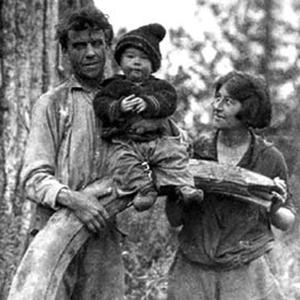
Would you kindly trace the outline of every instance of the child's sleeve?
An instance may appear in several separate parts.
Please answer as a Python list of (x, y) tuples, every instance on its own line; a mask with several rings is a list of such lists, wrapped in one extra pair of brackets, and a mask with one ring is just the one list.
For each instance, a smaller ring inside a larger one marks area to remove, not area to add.
[(103, 83), (101, 91), (97, 93), (94, 99), (93, 103), (96, 116), (106, 123), (112, 123), (119, 120), (122, 114), (121, 112), (120, 105), (123, 98), (122, 93), (123, 87), (121, 81), (119, 80), (108, 79)]
[(171, 84), (166, 81), (158, 79), (153, 79), (147, 87), (146, 86), (140, 96), (147, 102), (147, 107), (144, 113), (143, 112), (144, 117), (157, 118), (164, 118), (172, 115), (176, 111), (177, 105), (177, 94), (175, 88)]

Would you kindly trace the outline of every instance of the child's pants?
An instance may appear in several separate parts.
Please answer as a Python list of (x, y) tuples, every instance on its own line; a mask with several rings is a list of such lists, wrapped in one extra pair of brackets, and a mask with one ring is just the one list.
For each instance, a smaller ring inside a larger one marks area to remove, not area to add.
[(123, 190), (132, 192), (148, 190), (153, 185), (153, 178), (155, 187), (159, 190), (164, 187), (175, 186), (194, 186), (194, 180), (192, 175), (188, 169), (188, 161), (187, 144), (181, 141), (180, 135), (176, 136), (163, 136), (147, 142), (136, 142), (131, 140), (113, 139), (113, 154), (112, 161), (113, 177), (118, 186)]

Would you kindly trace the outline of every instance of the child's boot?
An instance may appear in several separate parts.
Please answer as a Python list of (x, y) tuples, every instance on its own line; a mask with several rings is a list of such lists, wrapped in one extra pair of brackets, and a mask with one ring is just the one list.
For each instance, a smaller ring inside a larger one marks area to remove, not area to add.
[(149, 209), (155, 202), (157, 198), (158, 194), (156, 190), (151, 190), (146, 192), (138, 192), (135, 196), (133, 200), (133, 204), (136, 210), (139, 211), (143, 211)]
[(202, 202), (204, 198), (204, 194), (202, 190), (192, 186), (184, 185), (186, 186), (183, 186), (177, 187), (177, 191), (179, 195), (182, 199), (184, 204), (199, 203), (201, 203)]

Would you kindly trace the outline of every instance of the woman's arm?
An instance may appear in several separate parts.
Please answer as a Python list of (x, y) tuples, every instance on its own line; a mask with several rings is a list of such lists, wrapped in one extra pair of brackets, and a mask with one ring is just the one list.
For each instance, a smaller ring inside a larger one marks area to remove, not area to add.
[(273, 202), (270, 211), (270, 216), (271, 224), (278, 228), (279, 229), (284, 231), (289, 229), (293, 224), (295, 220), (295, 215), (289, 208), (284, 206), (287, 200), (288, 195), (287, 190), (286, 182), (278, 177), (277, 176), (274, 180), (274, 181), (278, 189), (277, 192), (273, 191)]

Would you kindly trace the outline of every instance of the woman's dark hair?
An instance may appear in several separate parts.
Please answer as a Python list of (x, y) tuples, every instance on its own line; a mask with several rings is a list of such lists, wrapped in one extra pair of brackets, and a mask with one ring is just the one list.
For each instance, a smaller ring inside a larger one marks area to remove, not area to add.
[(78, 10), (72, 11), (67, 12), (56, 26), (56, 37), (61, 45), (63, 50), (67, 50), (68, 36), (69, 30), (80, 31), (88, 29), (97, 30), (103, 30), (105, 37), (106, 43), (110, 46), (112, 41), (113, 35), (113, 30), (112, 26), (109, 22), (107, 16), (94, 6), (88, 6)]
[(241, 102), (242, 106), (241, 111), (237, 114), (237, 118), (243, 122), (247, 126), (260, 129), (269, 126), (271, 121), (272, 110), (268, 88), (266, 82), (262, 78), (238, 71), (233, 71), (221, 77), (215, 82), (214, 89), (214, 97), (218, 93), (222, 86), (226, 84), (226, 89), (230, 97)]

